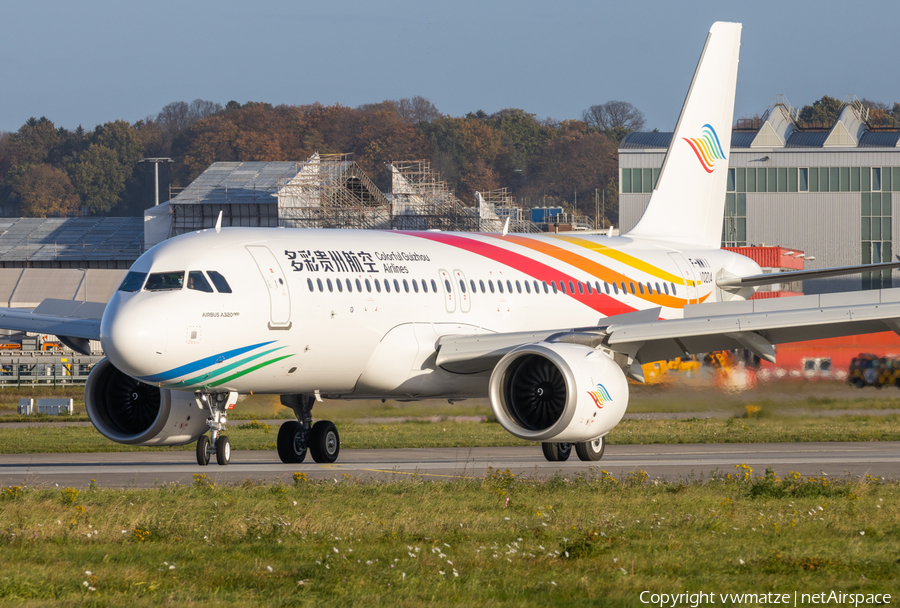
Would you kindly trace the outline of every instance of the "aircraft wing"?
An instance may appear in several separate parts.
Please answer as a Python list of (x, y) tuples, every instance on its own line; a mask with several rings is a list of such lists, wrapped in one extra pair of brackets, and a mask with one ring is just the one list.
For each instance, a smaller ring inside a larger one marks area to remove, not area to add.
[(873, 271), (892, 270), (900, 267), (900, 261), (878, 264), (872, 264), (786, 272), (770, 273), (740, 277), (724, 278), (718, 279), (715, 283), (721, 288), (737, 288), (784, 283), (796, 281), (847, 275)]
[(775, 362), (774, 344), (886, 331), (900, 332), (900, 288), (857, 292), (826, 294), (777, 299), (756, 300), (694, 305), (685, 308), (685, 318), (676, 320), (614, 325), (605, 328), (605, 344), (610, 350), (625, 354), (641, 363), (718, 350), (746, 348), (761, 358)]
[(0, 308), (0, 328), (13, 330), (56, 335), (65, 344), (77, 352), (84, 354), (90, 354), (89, 340), (100, 340), (100, 321), (106, 305), (102, 303), (65, 300), (46, 299), (34, 310), (7, 308)]
[[(519, 346), (530, 343), (553, 340), (563, 335), (594, 336), (599, 327), (589, 327), (587, 328), (566, 328), (548, 329), (530, 332), (488, 333), (484, 334), (444, 335), (437, 342), (436, 364), (448, 371), (461, 374), (478, 373), (491, 370), (504, 355)], [(659, 309), (655, 308), (604, 318), (606, 322), (627, 324), (653, 321), (659, 318)]]
[[(659, 320), (659, 309), (604, 319), (610, 324), (596, 327), (526, 333), (492, 334), (485, 336), (446, 336), (439, 341), (438, 364), (449, 371), (470, 372), (483, 371), (517, 346), (536, 341), (577, 343), (611, 351), (639, 364), (712, 351), (746, 348), (764, 360), (775, 362), (775, 344), (886, 331), (900, 332), (900, 288), (866, 291), (693, 305), (685, 308), (685, 319)], [(632, 366), (629, 374), (640, 377), (639, 365)]]

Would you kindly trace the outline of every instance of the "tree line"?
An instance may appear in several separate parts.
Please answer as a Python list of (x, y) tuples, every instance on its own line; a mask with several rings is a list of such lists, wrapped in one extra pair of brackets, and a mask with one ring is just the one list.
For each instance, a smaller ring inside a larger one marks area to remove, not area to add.
[[(170, 103), (154, 116), (132, 123), (120, 120), (105, 123), (90, 131), (58, 127), (46, 117), (29, 119), (16, 133), (0, 133), (0, 201), (15, 206), (15, 215), (39, 217), (77, 215), (139, 215), (153, 203), (153, 169), (137, 163), (143, 157), (172, 157), (174, 164), (160, 166), (160, 185), (186, 186), (215, 161), (303, 161), (313, 153), (348, 153), (382, 190), (389, 191), (387, 164), (393, 160), (427, 159), (462, 200), (470, 203), (475, 192), (507, 187), (524, 207), (555, 205), (593, 216), (595, 195), (604, 192), (606, 220), (617, 221), (617, 146), (628, 133), (645, 128), (644, 115), (629, 102), (611, 101), (587, 108), (579, 119), (563, 120), (542, 119), (521, 109), (506, 109), (490, 114), (477, 110), (459, 118), (442, 114), (428, 99), (416, 97), (351, 107), (339, 105), (274, 106), (259, 102), (220, 104), (203, 100)], [(833, 122), (842, 104), (827, 96), (800, 110), (801, 120)], [(865, 101), (874, 120), (895, 127), (900, 119), (900, 106)]]

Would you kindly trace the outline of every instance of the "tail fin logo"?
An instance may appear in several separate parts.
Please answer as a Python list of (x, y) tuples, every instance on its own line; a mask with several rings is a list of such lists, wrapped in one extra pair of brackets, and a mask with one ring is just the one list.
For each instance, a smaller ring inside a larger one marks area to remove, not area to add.
[(602, 384), (597, 384), (595, 391), (586, 391), (595, 404), (598, 409), (602, 409), (605, 403), (612, 401), (612, 399), (607, 390)]
[(702, 166), (707, 173), (712, 173), (714, 169), (715, 160), (724, 160), (726, 157), (719, 141), (719, 139), (713, 127), (708, 124), (704, 124), (700, 138), (683, 138), (691, 147), (699, 160)]

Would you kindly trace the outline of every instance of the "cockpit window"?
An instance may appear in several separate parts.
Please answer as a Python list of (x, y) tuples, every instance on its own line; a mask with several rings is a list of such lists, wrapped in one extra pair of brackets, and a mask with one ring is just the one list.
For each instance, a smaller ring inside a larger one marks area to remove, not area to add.
[(132, 292), (139, 291), (142, 287), (147, 276), (147, 273), (133, 272), (128, 272), (125, 278), (119, 287), (119, 291)]
[(219, 272), (215, 271), (206, 271), (215, 286), (216, 290), (221, 293), (232, 293), (232, 290), (226, 280)]
[(213, 289), (212, 287), (204, 276), (202, 272), (198, 271), (191, 271), (188, 275), (187, 287), (191, 290), (195, 290), (208, 293), (212, 293)]
[(182, 289), (184, 280), (184, 271), (171, 272), (155, 273), (150, 274), (144, 288), (148, 291), (173, 290), (178, 290)]

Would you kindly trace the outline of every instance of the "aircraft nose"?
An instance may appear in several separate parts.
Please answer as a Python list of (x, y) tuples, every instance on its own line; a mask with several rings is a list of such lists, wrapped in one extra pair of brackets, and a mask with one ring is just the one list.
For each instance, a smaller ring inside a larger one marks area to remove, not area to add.
[(165, 352), (167, 340), (167, 321), (163, 308), (158, 304), (143, 298), (120, 298), (118, 292), (108, 305), (101, 321), (101, 344), (106, 355), (116, 368), (130, 376), (147, 376), (157, 371), (158, 362)]

